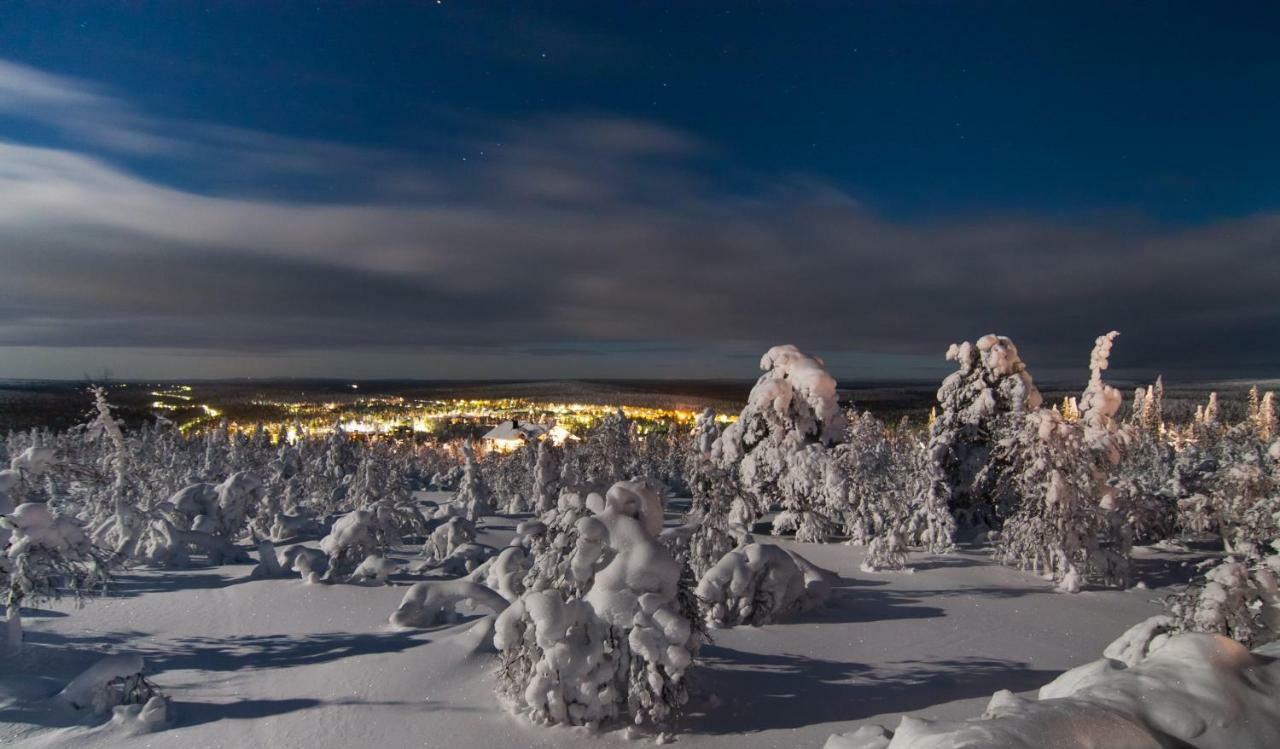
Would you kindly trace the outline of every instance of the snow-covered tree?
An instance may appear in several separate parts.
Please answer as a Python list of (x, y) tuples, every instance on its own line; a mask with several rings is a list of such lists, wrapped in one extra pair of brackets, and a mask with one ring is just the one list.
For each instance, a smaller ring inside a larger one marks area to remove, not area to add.
[(489, 453), (481, 463), (484, 482), (493, 498), (492, 503), (503, 514), (521, 514), (533, 510), (534, 473), (538, 446), (527, 443), (509, 452), (494, 451)]
[(823, 605), (829, 598), (834, 574), (816, 566), (795, 552), (774, 545), (753, 543), (728, 553), (701, 577), (696, 593), (706, 604), (707, 626), (718, 628), (742, 624), (757, 626), (770, 623)]
[[(833, 503), (839, 504), (843, 530), (852, 544), (868, 547), (863, 565), (866, 570), (892, 570), (905, 568), (908, 547), (919, 546), (937, 554), (950, 550), (954, 524), (943, 493), (937, 493), (938, 501), (931, 506), (931, 465), (917, 431), (904, 424), (891, 430), (870, 412), (850, 414), (846, 442), (833, 450), (838, 468), (828, 476), (828, 487)], [(844, 493), (843, 500), (836, 499), (840, 492)]]
[(1109, 359), (1115, 338), (1120, 334), (1116, 331), (1097, 337), (1090, 359), (1090, 380), (1080, 400), (1081, 420), (1085, 427), (1085, 438), (1097, 449), (1107, 452), (1112, 462), (1119, 462), (1120, 442), (1116, 437), (1120, 430), (1116, 417), (1122, 404), (1122, 395), (1117, 389), (1105, 383), (1101, 374), (1109, 367)]
[(1220, 422), (1221, 412), (1217, 392), (1210, 392), (1208, 401), (1202, 413), (1201, 421), (1207, 425), (1216, 425)]
[(566, 452), (561, 469), (561, 486), (571, 490), (603, 491), (616, 482), (636, 474), (636, 431), (634, 422), (621, 409), (617, 409), (583, 434), (581, 440), (566, 447)]
[(232, 543), (244, 533), (251, 515), (256, 511), (264, 492), (263, 483), (255, 476), (247, 472), (235, 472), (218, 485), (206, 483), (194, 484), (184, 488), (170, 499), (173, 508), (188, 521), (190, 530), (210, 534)]
[(471, 522), (476, 523), (484, 516), (492, 515), (494, 511), (489, 487), (485, 483), (477, 465), (474, 448), (470, 442), (465, 442), (462, 447), (463, 457), (463, 472), (459, 488), (453, 503)]
[(942, 465), (935, 458), (928, 445), (909, 445), (906, 450), (908, 468), (904, 476), (909, 483), (916, 498), (908, 528), (908, 543), (934, 554), (945, 554), (954, 551), (957, 525), (950, 506), (951, 489)]
[(569, 566), (578, 538), (578, 521), (593, 514), (604, 507), (604, 497), (596, 493), (584, 494), (573, 491), (561, 491), (555, 508), (543, 514), (541, 518), (545, 530), (539, 544), (533, 551), (532, 566), (524, 582), (525, 590), (538, 591), (553, 589), (568, 594), (580, 594), (583, 586), (571, 575)]
[(1264, 441), (1269, 441), (1279, 436), (1280, 425), (1275, 402), (1275, 393), (1269, 390), (1260, 400), (1258, 411), (1255, 421), (1255, 425), (1260, 439)]
[(532, 510), (539, 514), (544, 513), (554, 508), (558, 497), (559, 462), (557, 458), (556, 451), (548, 439), (543, 439), (538, 443), (531, 495)]
[(696, 419), (690, 434), (690, 446), (685, 459), (685, 481), (690, 493), (690, 505), (685, 527), (692, 527), (685, 542), (674, 549), (675, 554), (690, 568), (690, 573), (695, 580), (730, 551), (751, 541), (750, 529), (746, 525), (752, 514), (747, 508), (749, 500), (740, 496), (739, 485), (734, 475), (736, 466), (725, 466), (713, 459), (713, 447), (721, 432), (714, 412), (707, 408)]
[(681, 567), (655, 539), (662, 522), (661, 499), (651, 488), (639, 482), (619, 482), (609, 489), (602, 511), (579, 519), (577, 540), (570, 562), (570, 573), (587, 590), (581, 598), (550, 588), (526, 592), (497, 617), (494, 642), (500, 653), (500, 690), (516, 710), (538, 723), (596, 726), (622, 719), (635, 724), (661, 724), (671, 719), (687, 700), (684, 677), (697, 646), (691, 622), (681, 615), (677, 601)]
[(1167, 601), (1174, 630), (1221, 634), (1252, 648), (1280, 639), (1280, 554), (1274, 553), (1260, 560), (1253, 561), (1232, 556), (1210, 567), (1203, 580), (1170, 597)]
[(21, 607), (46, 600), (60, 598), (65, 590), (79, 596), (105, 581), (106, 571), (102, 553), (94, 547), (82, 525), (72, 517), (52, 512), (46, 504), (27, 503), (18, 507), (9, 515), (0, 517), (0, 549), (4, 549), (3, 562), (0, 566), (0, 583), (4, 584), (7, 600), (5, 636), (0, 653), (15, 653), (21, 649), (22, 638)]
[(342, 580), (352, 574), (357, 567), (369, 556), (375, 553), (379, 547), (376, 538), (377, 521), (374, 513), (368, 510), (354, 510), (335, 521), (330, 533), (320, 541), (320, 548), (328, 557), (328, 575), (331, 580)]
[(738, 476), (742, 489), (751, 501), (749, 525), (776, 503), (782, 506), (775, 522), (775, 532), (794, 531), (799, 541), (822, 541), (834, 530), (835, 522), (820, 496), (829, 458), (827, 450), (842, 438), (846, 422), (837, 400), (836, 383), (820, 359), (804, 354), (794, 346), (784, 345), (771, 348), (761, 359), (762, 376), (757, 380), (737, 421), (727, 427), (713, 445), (713, 460)]
[(1126, 587), (1129, 573), (1128, 557), (1131, 540), (1126, 529), (1115, 517), (1116, 509), (1103, 503), (1104, 487), (1099, 484), (1096, 455), (1090, 448), (1083, 426), (1064, 421), (1056, 409), (1042, 409), (1023, 416), (1020, 429), (997, 445), (993, 457), (1008, 466), (1001, 479), (1001, 490), (1017, 499), (1016, 510), (1005, 520), (994, 553), (1002, 563), (1031, 570), (1057, 583), (1060, 590), (1076, 593), (1087, 582)]
[[(1015, 422), (1025, 414), (1039, 410), (1043, 400), (1013, 342), (1006, 337), (990, 334), (973, 343), (952, 344), (945, 358), (958, 364), (958, 370), (946, 378), (936, 394), (941, 410), (931, 431), (928, 454), (935, 465), (931, 492), (945, 491), (949, 506), (966, 524), (977, 526), (999, 526), (1001, 512), (993, 500), (992, 489), (1002, 467), (992, 459), (992, 446), (997, 441), (1001, 423), (1008, 418)], [(941, 498), (933, 497), (934, 505)]]
[(419, 555), (427, 560), (427, 564), (437, 564), (441, 563), (458, 549), (463, 546), (474, 542), (476, 538), (476, 528), (472, 522), (461, 516), (454, 516), (437, 526), (424, 543)]

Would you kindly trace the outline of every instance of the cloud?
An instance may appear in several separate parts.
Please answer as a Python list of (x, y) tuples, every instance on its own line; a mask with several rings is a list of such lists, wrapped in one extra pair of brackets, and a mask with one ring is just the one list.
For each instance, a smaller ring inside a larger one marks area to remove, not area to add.
[[(479, 350), (564, 360), (566, 351), (617, 354), (610, 346), (645, 346), (654, 373), (702, 349), (742, 351), (790, 340), (825, 354), (939, 358), (947, 343), (995, 330), (1015, 337), (1034, 366), (1084, 368), (1094, 335), (1118, 327), (1117, 365), (1153, 369), (1269, 368), (1280, 365), (1280, 350), (1270, 344), (1280, 332), (1280, 214), (1266, 214), (1189, 227), (1166, 227), (1129, 217), (1087, 217), (1074, 221), (991, 216), (922, 224), (885, 219), (816, 175), (743, 175), (711, 143), (659, 123), (598, 116), (567, 116), (484, 128), (428, 157), (145, 116), (111, 93), (81, 82), (0, 61), (0, 115), (42, 121), (66, 137), (55, 145), (0, 140), (0, 346), (183, 349), (239, 352), (452, 350), (465, 357)], [(718, 373), (748, 375), (735, 355)]]

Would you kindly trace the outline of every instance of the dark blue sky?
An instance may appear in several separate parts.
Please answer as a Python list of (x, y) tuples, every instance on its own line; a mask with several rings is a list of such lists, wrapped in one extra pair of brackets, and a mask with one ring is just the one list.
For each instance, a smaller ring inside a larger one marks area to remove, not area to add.
[[(0, 345), (11, 347), (0, 376), (74, 375), (100, 364), (166, 373), (475, 376), (750, 374), (752, 351), (786, 338), (818, 350), (855, 376), (916, 375), (936, 369), (946, 343), (997, 329), (1015, 336), (1047, 368), (1083, 367), (1094, 335), (1120, 327), (1116, 358), (1135, 369), (1254, 375), (1280, 365), (1277, 347), (1250, 342), (1280, 332), (1278, 303), (1225, 288), (1251, 275), (1260, 295), (1278, 277), (1275, 212), (1280, 206), (1280, 4), (828, 2), (790, 3), (445, 3), (6, 3), (0, 24), (0, 143), (16, 146), (6, 178), (36, 197), (0, 218), (0, 247), (27, 281), (0, 305)], [(94, 199), (93, 185), (122, 201), (109, 215), (67, 216)], [(87, 292), (75, 274), (97, 266), (117, 289)], [(156, 269), (188, 294), (135, 282), (140, 268)], [(295, 300), (276, 306), (252, 300), (264, 296)]]

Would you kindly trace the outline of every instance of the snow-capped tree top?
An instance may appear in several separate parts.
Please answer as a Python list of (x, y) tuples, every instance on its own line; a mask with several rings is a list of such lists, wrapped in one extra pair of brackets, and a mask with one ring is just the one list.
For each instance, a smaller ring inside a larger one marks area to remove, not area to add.
[(354, 510), (335, 521), (329, 534), (320, 541), (320, 549), (328, 554), (334, 555), (350, 548), (370, 548), (374, 546), (374, 532), (375, 518), (373, 513), (367, 510)]
[(1109, 368), (1109, 358), (1114, 340), (1120, 333), (1114, 330), (1106, 334), (1098, 337), (1095, 341), (1095, 347), (1091, 353), (1090, 368), (1093, 375), (1091, 382), (1101, 382), (1101, 371)]
[(1121, 393), (1115, 388), (1104, 383), (1102, 379), (1102, 371), (1108, 368), (1110, 354), (1114, 340), (1119, 334), (1116, 330), (1097, 338), (1090, 359), (1091, 378), (1080, 400), (1081, 418), (1088, 427), (1098, 430), (1115, 431), (1114, 417), (1119, 411), (1122, 400)]
[[(768, 380), (774, 386), (761, 388), (761, 401), (766, 401), (783, 419), (792, 414), (799, 416), (795, 423), (805, 432), (827, 442), (837, 440), (844, 426), (836, 391), (836, 380), (828, 373), (822, 360), (802, 353), (793, 344), (772, 347), (761, 359), (761, 367), (766, 373), (757, 384), (757, 389)], [(764, 402), (757, 402), (757, 406), (765, 406)]]
[(614, 508), (619, 512), (639, 519), (647, 532), (656, 538), (662, 531), (664, 522), (662, 501), (658, 493), (649, 485), (640, 481), (622, 481), (614, 484), (605, 495), (606, 508)]
[(960, 369), (944, 380), (937, 395), (947, 421), (956, 418), (969, 423), (977, 423), (999, 412), (1020, 412), (1036, 410), (1042, 405), (1043, 399), (1019, 355), (1016, 346), (1009, 338), (989, 333), (979, 339), (976, 344), (965, 342), (951, 345), (946, 354), (947, 360), (956, 362)]
[(738, 421), (726, 428), (713, 447), (713, 454), (725, 463), (733, 463), (765, 441), (776, 446), (788, 441), (795, 446), (806, 442), (819, 441), (829, 445), (840, 440), (845, 430), (845, 420), (838, 403), (835, 380), (826, 370), (821, 359), (804, 354), (791, 344), (772, 347), (761, 359), (761, 367), (766, 371), (754, 385)]
[(88, 537), (80, 523), (70, 516), (53, 514), (44, 503), (26, 503), (17, 507), (12, 514), (0, 519), (0, 524), (14, 531), (7, 553), (10, 558), (16, 558), (35, 547), (42, 547), (55, 553), (80, 552), (87, 551), (90, 545)]
[(104, 435), (109, 439), (119, 452), (125, 451), (125, 439), (118, 420), (112, 415), (112, 406), (107, 402), (105, 389), (96, 386), (89, 389), (95, 400), (95, 419), (88, 425), (86, 436), (88, 440), (93, 441)]
[(692, 430), (693, 443), (695, 451), (702, 455), (710, 455), (713, 446), (721, 431), (716, 421), (716, 414), (711, 408), (707, 408), (698, 415)]

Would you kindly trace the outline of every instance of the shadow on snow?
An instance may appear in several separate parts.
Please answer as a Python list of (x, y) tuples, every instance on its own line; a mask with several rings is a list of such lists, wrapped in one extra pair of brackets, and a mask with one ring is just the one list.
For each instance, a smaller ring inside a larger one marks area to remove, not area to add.
[(937, 661), (904, 661), (876, 667), (861, 663), (817, 659), (805, 656), (756, 654), (713, 645), (702, 649), (703, 665), (694, 673), (700, 688), (720, 698), (719, 707), (702, 711), (696, 705), (682, 722), (682, 729), (690, 733), (719, 734), (751, 733), (768, 729), (793, 728), (823, 723), (855, 721), (887, 713), (907, 713), (962, 699), (988, 696), (1001, 688), (1017, 692), (1038, 688), (1058, 675), (1058, 671), (1030, 669), (1025, 663), (981, 658), (961, 658)]

